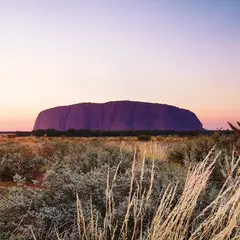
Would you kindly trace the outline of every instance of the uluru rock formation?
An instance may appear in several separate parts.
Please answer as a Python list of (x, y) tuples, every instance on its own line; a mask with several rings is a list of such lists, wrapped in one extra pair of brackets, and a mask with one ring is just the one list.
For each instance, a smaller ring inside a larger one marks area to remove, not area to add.
[(52, 128), (57, 130), (80, 129), (105, 130), (203, 130), (202, 124), (194, 113), (188, 110), (164, 104), (163, 104), (129, 101), (112, 101), (114, 102), (100, 103), (83, 103), (67, 106), (61, 106), (45, 110), (39, 113), (34, 126), (34, 130), (39, 129), (48, 129)]

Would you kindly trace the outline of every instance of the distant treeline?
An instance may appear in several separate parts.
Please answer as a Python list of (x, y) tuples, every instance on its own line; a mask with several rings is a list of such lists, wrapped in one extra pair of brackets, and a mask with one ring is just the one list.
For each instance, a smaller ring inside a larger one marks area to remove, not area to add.
[(190, 136), (207, 135), (211, 135), (216, 132), (220, 132), (224, 134), (231, 134), (232, 132), (233, 131), (227, 130), (216, 131), (210, 130), (205, 130), (201, 131), (197, 130), (191, 131), (185, 131), (163, 130), (128, 130), (126, 131), (100, 130), (78, 129), (80, 130), (74, 129), (70, 129), (66, 131), (59, 131), (54, 129), (50, 129), (46, 130), (38, 129), (40, 130), (34, 130), (29, 132), (23, 131), (19, 131), (15, 132), (16, 136), (22, 137), (33, 136), (42, 137), (40, 136), (57, 137), (138, 137), (143, 135), (148, 136)]

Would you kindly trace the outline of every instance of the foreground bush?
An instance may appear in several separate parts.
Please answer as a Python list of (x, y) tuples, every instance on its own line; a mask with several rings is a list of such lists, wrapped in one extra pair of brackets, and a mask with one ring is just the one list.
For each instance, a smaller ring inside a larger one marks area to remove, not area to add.
[[(176, 193), (177, 185), (171, 184), (162, 192), (160, 200), (149, 222), (144, 221), (151, 202), (150, 198), (152, 191), (152, 185), (147, 189), (141, 189), (141, 177), (140, 179), (137, 190), (133, 192), (134, 172), (134, 162), (132, 168), (132, 177), (130, 183), (130, 190), (124, 219), (120, 222), (114, 222), (114, 215), (115, 211), (114, 202), (114, 197), (110, 184), (107, 184), (106, 195), (106, 216), (104, 219), (104, 227), (100, 229), (97, 228), (99, 222), (94, 217), (92, 212), (90, 221), (85, 219), (82, 209), (81, 201), (77, 195), (77, 214), (78, 233), (80, 239), (133, 239), (137, 238), (144, 239), (218, 239), (239, 239), (240, 235), (240, 177), (235, 173), (239, 168), (240, 158), (231, 160), (231, 170), (229, 175), (214, 201), (213, 201), (199, 213), (195, 214), (200, 196), (205, 190), (209, 179), (219, 155), (212, 159), (210, 152), (203, 162), (200, 163), (190, 170), (187, 176), (184, 189), (180, 198), (176, 201)], [(145, 174), (143, 169), (142, 174)]]

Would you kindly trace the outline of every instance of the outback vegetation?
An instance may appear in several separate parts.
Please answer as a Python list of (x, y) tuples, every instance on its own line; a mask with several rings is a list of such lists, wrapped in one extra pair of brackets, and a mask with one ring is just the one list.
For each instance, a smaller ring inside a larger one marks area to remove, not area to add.
[(97, 138), (74, 138), (62, 136), (58, 138), (48, 137), (29, 137), (10, 139), (0, 138), (0, 239), (106, 239), (142, 239), (146, 240), (199, 239), (240, 239), (240, 141), (238, 135), (239, 131), (237, 127), (231, 125), (236, 134), (222, 133), (215, 133), (210, 136), (201, 134), (196, 136), (174, 137), (154, 136), (150, 137), (143, 134), (137, 137)]
[[(93, 137), (127, 137), (154, 136), (176, 136), (183, 137), (188, 136), (211, 135), (218, 131), (204, 130), (194, 130), (190, 131), (188, 130), (184, 131), (168, 130), (119, 130), (121, 131), (113, 130), (102, 130), (80, 129), (69, 129), (65, 131), (61, 131), (53, 129), (39, 129), (28, 132), (18, 131), (14, 134), (19, 137), (35, 136), (38, 137), (44, 136), (53, 137)], [(230, 132), (232, 131), (227, 130), (223, 131), (220, 131), (225, 134), (227, 135), (232, 133)]]

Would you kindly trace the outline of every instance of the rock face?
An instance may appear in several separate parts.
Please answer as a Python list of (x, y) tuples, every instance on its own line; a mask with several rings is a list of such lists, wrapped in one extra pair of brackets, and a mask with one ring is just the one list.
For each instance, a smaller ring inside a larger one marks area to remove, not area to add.
[(80, 129), (105, 130), (203, 130), (201, 123), (194, 113), (188, 110), (178, 108), (170, 105), (129, 101), (117, 101), (113, 102), (109, 102), (100, 104), (98, 103), (83, 103), (67, 106), (56, 107), (41, 112), (37, 118), (34, 126), (34, 130), (39, 129), (48, 129), (52, 128), (57, 130)]

